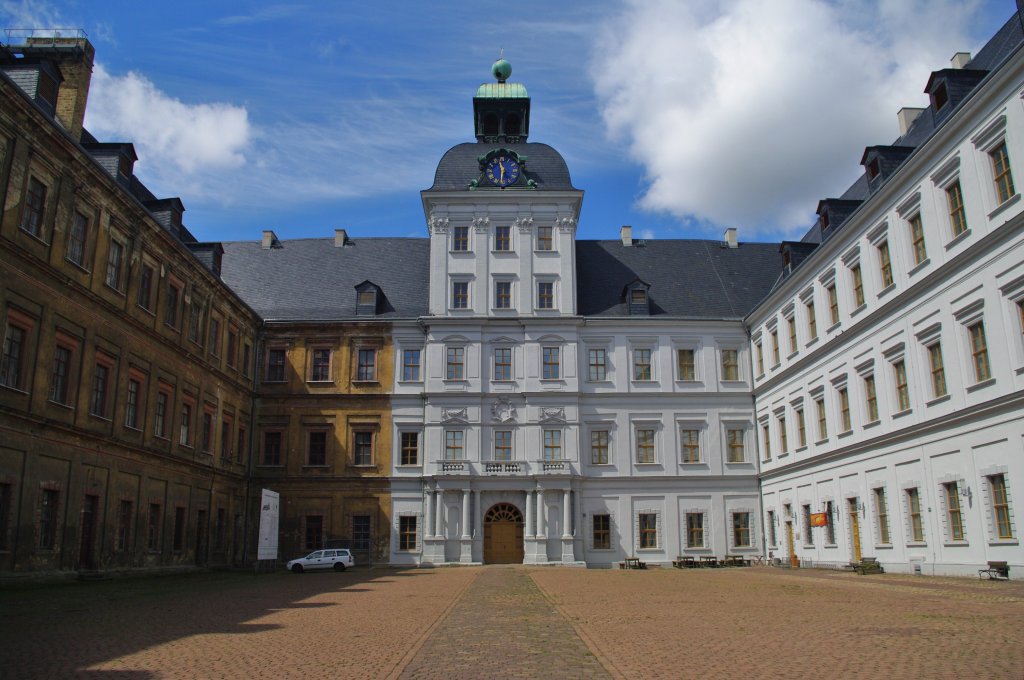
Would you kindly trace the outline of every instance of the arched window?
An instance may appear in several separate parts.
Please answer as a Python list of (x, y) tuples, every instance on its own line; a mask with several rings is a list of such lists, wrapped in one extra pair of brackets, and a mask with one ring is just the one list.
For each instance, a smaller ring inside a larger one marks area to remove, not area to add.
[(505, 135), (520, 135), (521, 121), (519, 114), (512, 113), (507, 116), (505, 120)]
[(486, 115), (485, 115), (483, 123), (483, 133), (486, 135), (497, 135), (499, 131), (499, 121), (497, 115), (491, 113)]

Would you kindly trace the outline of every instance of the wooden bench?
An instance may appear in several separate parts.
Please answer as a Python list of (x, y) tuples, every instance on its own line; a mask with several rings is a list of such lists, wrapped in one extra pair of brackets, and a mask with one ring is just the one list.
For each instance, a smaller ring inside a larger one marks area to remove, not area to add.
[(863, 575), (874, 573), (884, 573), (884, 568), (878, 563), (877, 558), (871, 557), (864, 557), (857, 563), (851, 563), (851, 566), (856, 573)]
[(1009, 564), (1005, 561), (988, 561), (988, 568), (979, 570), (979, 580), (983, 575), (987, 575), (990, 580), (995, 580), (1004, 579), (1009, 580)]
[(696, 559), (691, 556), (680, 556), (672, 562), (674, 568), (696, 568), (700, 566)]
[(703, 555), (699, 557), (699, 567), (718, 567), (719, 563), (716, 557), (707, 555)]
[(723, 566), (727, 566), (744, 567), (749, 565), (748, 559), (741, 555), (726, 555), (722, 562)]
[(647, 567), (646, 563), (635, 557), (627, 557), (624, 561), (619, 563), (620, 569), (646, 569)]

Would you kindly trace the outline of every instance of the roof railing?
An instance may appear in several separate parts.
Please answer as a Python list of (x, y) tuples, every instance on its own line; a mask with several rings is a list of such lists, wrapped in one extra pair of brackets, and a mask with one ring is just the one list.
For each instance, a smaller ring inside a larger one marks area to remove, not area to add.
[(73, 28), (31, 28), (27, 29), (17, 28), (6, 28), (4, 32), (3, 46), (26, 45), (30, 43), (34, 46), (50, 46), (55, 47), (64, 46), (79, 40), (87, 39), (87, 34), (83, 29)]

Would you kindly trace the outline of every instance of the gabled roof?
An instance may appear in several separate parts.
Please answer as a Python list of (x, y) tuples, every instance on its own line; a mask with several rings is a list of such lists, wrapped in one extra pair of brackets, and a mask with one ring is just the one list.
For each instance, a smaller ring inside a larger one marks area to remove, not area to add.
[[(345, 247), (335, 247), (333, 238), (285, 240), (280, 248), (262, 249), (260, 241), (223, 243), (222, 279), (265, 320), (333, 320), (379, 318), (383, 319), (414, 318), (428, 313), (429, 240), (422, 238), (350, 238)], [(379, 286), (383, 295), (376, 317), (356, 317), (356, 287), (367, 281)]]
[(634, 246), (623, 246), (621, 240), (576, 241), (578, 314), (585, 316), (629, 316), (628, 304), (623, 295), (623, 288), (638, 278), (650, 286), (650, 315), (710, 319), (741, 319), (770, 291), (782, 268), (779, 243), (742, 243), (735, 249), (724, 247), (721, 242), (709, 240), (662, 240), (634, 241)]

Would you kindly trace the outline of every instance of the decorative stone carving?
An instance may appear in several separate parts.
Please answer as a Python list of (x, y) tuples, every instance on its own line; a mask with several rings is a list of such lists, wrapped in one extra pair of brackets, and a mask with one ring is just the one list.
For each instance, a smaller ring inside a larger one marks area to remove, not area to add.
[(488, 233), (490, 226), (490, 221), (489, 217), (478, 217), (474, 218), (472, 223), (474, 230), (478, 233)]
[(570, 233), (574, 231), (576, 227), (576, 220), (568, 217), (564, 217), (556, 219), (554, 225), (559, 232), (566, 233)]
[(565, 422), (565, 411), (564, 407), (542, 407), (540, 410), (540, 421), (556, 421)]
[(493, 420), (504, 423), (512, 422), (516, 420), (517, 414), (516, 408), (512, 405), (511, 400), (504, 398), (492, 403), (491, 410)]
[(441, 422), (448, 422), (457, 420), (462, 421), (466, 421), (468, 418), (468, 410), (466, 407), (458, 408), (452, 408), (444, 407), (442, 409)]
[(533, 226), (533, 218), (527, 217), (522, 217), (514, 219), (513, 226), (517, 228), (520, 233), (531, 233)]
[(448, 232), (449, 224), (449, 218), (437, 217), (432, 215), (429, 220), (428, 225), (429, 231), (433, 234), (443, 234)]

